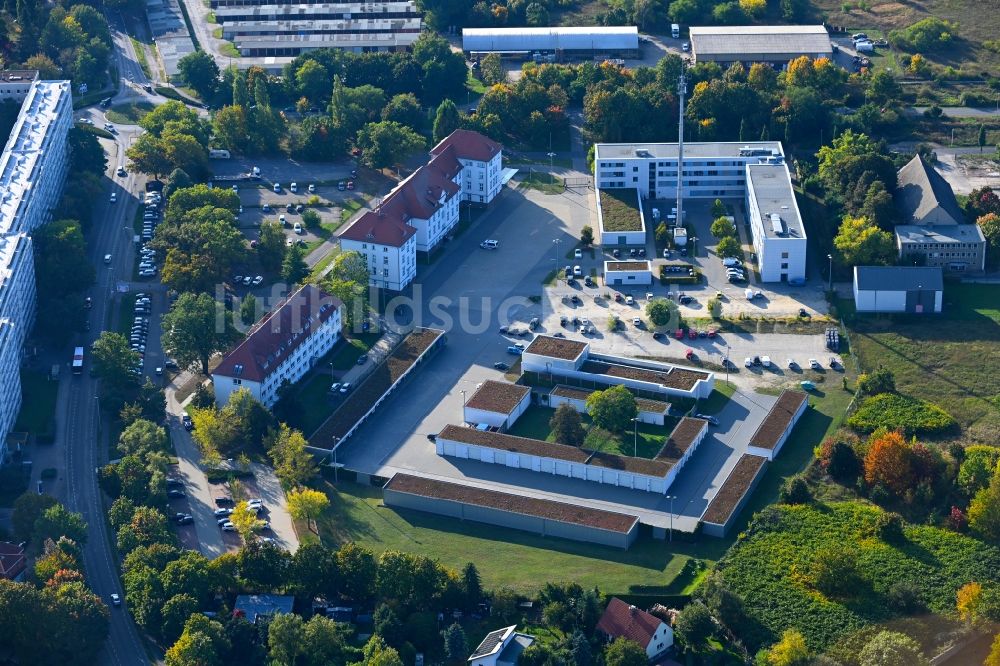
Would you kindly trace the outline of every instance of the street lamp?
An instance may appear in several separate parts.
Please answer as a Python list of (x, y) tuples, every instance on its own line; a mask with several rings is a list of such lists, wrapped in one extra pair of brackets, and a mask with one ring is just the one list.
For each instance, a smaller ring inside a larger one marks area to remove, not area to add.
[(673, 518), (674, 509), (673, 508), (673, 502), (677, 497), (671, 495), (666, 497), (670, 502), (670, 521), (669, 542), (672, 542)]
[(338, 480), (339, 466), (337, 460), (337, 449), (339, 445), (339, 437), (335, 435), (332, 436), (333, 445), (332, 450), (334, 461), (335, 484)]
[(832, 254), (828, 254), (827, 256), (829, 264), (828, 273), (828, 293), (832, 293)]
[(465, 421), (464, 414), (464, 408), (466, 404), (466, 390), (461, 390), (462, 398), (462, 418), (463, 422)]
[(639, 420), (637, 417), (632, 419), (634, 426), (634, 452), (633, 457), (637, 457), (637, 427)]
[(561, 239), (553, 239), (554, 259), (556, 270), (558, 270), (559, 257), (558, 256), (558, 249), (560, 242), (561, 244)]
[(556, 154), (550, 150), (547, 154), (550, 159), (550, 184), (554, 182), (554, 177), (553, 170), (554, 166), (553, 161)]

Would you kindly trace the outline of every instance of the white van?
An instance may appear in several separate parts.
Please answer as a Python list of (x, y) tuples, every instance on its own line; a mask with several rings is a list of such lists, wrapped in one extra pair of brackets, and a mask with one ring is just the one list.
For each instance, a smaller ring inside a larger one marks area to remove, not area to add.
[(301, 235), (303, 233), (303, 229), (300, 223), (296, 222), (294, 225), (293, 229), (295, 234)]
[(680, 28), (679, 24), (674, 23), (671, 27), (671, 34), (674, 39), (680, 38)]
[(299, 192), (298, 191), (298, 187), (296, 182), (292, 182), (289, 188), (290, 192), (295, 193)]

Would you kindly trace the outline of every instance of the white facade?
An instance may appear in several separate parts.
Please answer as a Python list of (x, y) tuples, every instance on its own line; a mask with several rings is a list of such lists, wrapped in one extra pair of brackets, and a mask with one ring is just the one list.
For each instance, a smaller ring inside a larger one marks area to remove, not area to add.
[(370, 285), (395, 291), (399, 291), (406, 287), (416, 276), (416, 236), (412, 236), (399, 247), (393, 245), (377, 243), (373, 240), (358, 241), (344, 238), (341, 239), (341, 251), (357, 251), (365, 257), (369, 272)]
[[(744, 198), (746, 186), (746, 166), (766, 160), (784, 159), (780, 141), (763, 142), (722, 142), (716, 143), (686, 142), (684, 148), (684, 170), (682, 184), (685, 198)], [(642, 199), (677, 199), (678, 147), (676, 143), (626, 144), (600, 144), (595, 144), (595, 183), (597, 188), (638, 188)]]
[[(442, 240), (457, 224), (459, 220), (459, 204), (460, 198), (456, 196), (448, 197), (442, 192), (439, 202), (440, 206), (429, 219), (412, 218), (407, 222), (416, 229), (416, 251), (428, 252), (434, 249)], [(455, 178), (455, 183), (461, 187), (461, 171)]]
[(638, 228), (629, 230), (607, 229), (605, 225), (604, 214), (602, 207), (602, 197), (610, 196), (599, 188), (595, 188), (595, 194), (598, 223), (598, 237), (601, 245), (646, 245), (646, 229), (645, 218), (642, 203), (642, 193), (636, 188), (627, 188), (608, 188), (612, 189), (624, 189), (630, 193), (622, 193), (630, 198), (634, 198), (636, 207), (635, 213), (638, 220)]
[(476, 424), (485, 424), (505, 430), (509, 429), (531, 404), (531, 395), (528, 391), (514, 409), (509, 414), (486, 409), (471, 407), (466, 405), (463, 410), (465, 423)]
[[(638, 412), (636, 417), (639, 422), (654, 425), (664, 426), (665, 419), (669, 406), (667, 403), (662, 403), (664, 408), (655, 410), (649, 409), (644, 409), (644, 404), (648, 404), (652, 401), (638, 400), (637, 402)], [(554, 390), (548, 394), (548, 406), (554, 409), (563, 404), (567, 404), (580, 413), (584, 414), (588, 413), (585, 398), (565, 395), (558, 395)], [(572, 386), (568, 388), (575, 390)]]
[(38, 79), (38, 71), (34, 70), (5, 70), (0, 72), (0, 102), (7, 100), (11, 100), (19, 103), (23, 101), (30, 91), (32, 83)]
[[(650, 261), (605, 261), (604, 270), (605, 285), (619, 287), (633, 285), (639, 285), (643, 286), (652, 284), (652, 267)], [(640, 263), (643, 267), (639, 268)]]
[[(22, 401), (20, 369), (24, 341), (33, 324), (36, 307), (36, 282), (30, 233), (49, 220), (62, 192), (68, 163), (67, 134), (72, 122), (72, 97), (69, 81), (34, 81), (29, 83), (27, 93), (12, 94), (11, 99), (23, 98), (21, 109), (0, 158), (0, 464), (6, 460), (5, 441), (16, 420)], [(20, 86), (20, 81), (9, 84)]]
[(625, 55), (636, 53), (639, 47), (638, 29), (634, 26), (609, 26), (605, 27), (571, 26), (567, 27), (466, 28), (462, 29), (462, 50), (468, 53), (512, 53), (545, 52), (615, 53)]
[(806, 280), (807, 240), (787, 166), (782, 164), (752, 164), (747, 166), (746, 209), (749, 219), (755, 251), (758, 257), (758, 267), (762, 282), (781, 282), (800, 283)]
[[(802, 392), (785, 390), (779, 397), (748, 443), (747, 454), (759, 456), (772, 462), (777, 456), (793, 430), (797, 422), (808, 406), (808, 399)], [(769, 435), (764, 432), (769, 430), (768, 425), (774, 420), (786, 422), (780, 435), (772, 442), (768, 440)]]
[(501, 179), (502, 167), (502, 153), (497, 153), (488, 161), (480, 161), (458, 157), (463, 167), (463, 180), (462, 195), (463, 200), (478, 203), (489, 204), (499, 194), (502, 183)]
[(653, 636), (645, 647), (648, 660), (652, 660), (674, 644), (673, 631), (666, 623), (661, 622)]

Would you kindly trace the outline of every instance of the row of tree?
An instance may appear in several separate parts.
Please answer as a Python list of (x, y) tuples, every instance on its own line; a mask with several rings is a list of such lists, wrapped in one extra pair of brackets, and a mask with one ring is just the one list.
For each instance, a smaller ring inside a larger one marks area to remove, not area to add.
[(106, 84), (112, 46), (110, 30), (104, 15), (91, 4), (80, 2), (63, 2), (51, 4), (26, 0), (5, 3), (4, 11), (0, 13), (0, 47), (15, 58), (19, 58), (25, 69), (37, 69), (42, 80), (69, 78), (77, 88), (82, 84), (98, 87)]

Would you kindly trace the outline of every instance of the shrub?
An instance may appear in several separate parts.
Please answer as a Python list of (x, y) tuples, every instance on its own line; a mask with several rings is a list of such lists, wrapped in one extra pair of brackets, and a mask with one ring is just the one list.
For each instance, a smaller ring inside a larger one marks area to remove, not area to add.
[(815, 551), (811, 564), (808, 570), (807, 581), (812, 587), (826, 596), (833, 599), (845, 599), (858, 594), (861, 581), (857, 561), (857, 553), (844, 546), (832, 545)]
[(897, 581), (890, 586), (887, 596), (887, 599), (892, 608), (902, 614), (912, 614), (924, 610), (925, 605), (921, 597), (920, 585), (913, 581)]
[(928, 52), (940, 49), (948, 45), (952, 41), (955, 28), (958, 27), (953, 24), (935, 17), (928, 17), (904, 29), (891, 31), (888, 36), (890, 41), (899, 48), (912, 52)]
[(858, 379), (858, 391), (861, 395), (868, 396), (876, 395), (882, 393), (888, 393), (895, 392), (895, 382), (894, 375), (888, 368), (880, 367), (869, 373), (862, 373)]
[(877, 536), (882, 540), (888, 543), (897, 543), (903, 540), (904, 537), (902, 517), (898, 514), (893, 512), (887, 512), (879, 515), (875, 523), (875, 531)]
[(834, 479), (840, 482), (850, 482), (860, 473), (860, 462), (854, 448), (848, 443), (839, 439), (827, 438), (821, 445), (818, 459), (821, 467)]
[(859, 656), (860, 666), (923, 666), (928, 663), (916, 641), (902, 633), (887, 631), (882, 631), (869, 641), (862, 650)]
[(906, 434), (933, 434), (947, 432), (955, 427), (955, 420), (941, 408), (922, 400), (892, 393), (885, 393), (867, 398), (848, 420), (848, 425), (860, 431), (871, 432), (879, 428), (900, 428)]
[(957, 479), (957, 483), (968, 496), (973, 496), (982, 488), (986, 487), (1000, 464), (1000, 447), (980, 445), (968, 446), (964, 451), (964, 458), (961, 462)]
[(812, 495), (807, 483), (801, 476), (797, 475), (787, 479), (781, 488), (779, 495), (779, 501), (786, 504), (805, 504), (812, 501)]

